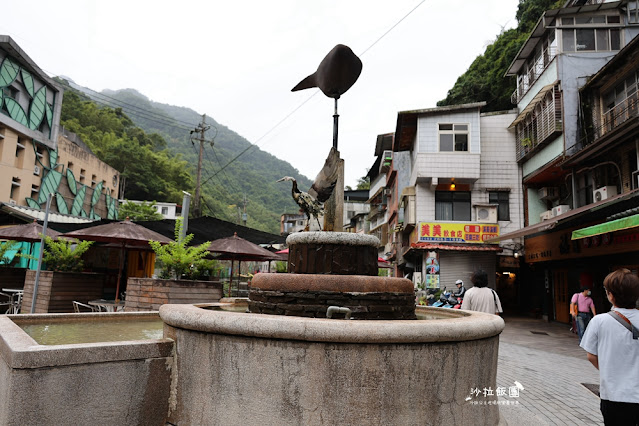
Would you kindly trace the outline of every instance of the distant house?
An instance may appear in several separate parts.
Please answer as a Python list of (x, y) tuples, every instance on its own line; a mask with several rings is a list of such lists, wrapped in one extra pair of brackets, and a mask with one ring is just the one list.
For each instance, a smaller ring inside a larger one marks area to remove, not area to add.
[(369, 229), (368, 224), (367, 217), (370, 207), (367, 203), (369, 190), (344, 190), (344, 231), (356, 233), (367, 233)]
[(307, 224), (307, 218), (305, 214), (299, 213), (285, 213), (281, 215), (280, 222), (280, 235), (286, 236), (292, 233), (299, 232), (304, 230)]
[(129, 200), (119, 200), (120, 204), (125, 204), (123, 203), (129, 202), (134, 204), (141, 205), (145, 203), (152, 204), (155, 211), (163, 216), (163, 219), (175, 219), (179, 216), (178, 211), (178, 207), (177, 203), (161, 202), (151, 201)]

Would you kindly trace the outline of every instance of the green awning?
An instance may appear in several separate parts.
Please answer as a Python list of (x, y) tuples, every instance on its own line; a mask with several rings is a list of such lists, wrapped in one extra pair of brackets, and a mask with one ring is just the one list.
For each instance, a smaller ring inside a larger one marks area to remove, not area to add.
[(574, 240), (588, 237), (607, 233), (626, 229), (635, 227), (639, 227), (639, 214), (615, 220), (573, 231), (571, 240)]

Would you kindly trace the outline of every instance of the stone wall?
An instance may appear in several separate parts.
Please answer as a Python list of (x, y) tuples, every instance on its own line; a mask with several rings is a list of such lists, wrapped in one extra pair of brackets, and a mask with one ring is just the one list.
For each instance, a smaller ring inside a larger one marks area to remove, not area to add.
[(437, 318), (441, 311), (446, 317), (431, 320), (393, 321), (347, 321), (213, 311), (182, 305), (164, 305), (159, 313), (165, 324), (165, 335), (176, 341), (176, 373), (175, 401), (168, 419), (171, 424), (256, 424), (289, 425), (344, 424), (495, 425), (500, 422), (496, 395), (481, 398), (487, 405), (473, 405), (468, 399), (471, 388), (496, 388), (496, 377), (499, 336), (504, 324), (500, 316), (429, 308), (419, 309)]
[(187, 304), (210, 303), (218, 302), (223, 296), (223, 286), (221, 282), (211, 281), (169, 280), (146, 278), (128, 278), (127, 283), (125, 307), (125, 311), (157, 311), (161, 305), (169, 303), (176, 304)]
[(165, 339), (155, 340), (47, 346), (38, 345), (12, 321), (11, 317), (23, 319), (30, 317), (42, 321), (101, 320), (110, 315), (116, 315), (119, 320), (125, 315), (134, 322), (136, 316), (123, 313), (112, 314), (103, 313), (97, 314), (37, 315), (0, 316), (0, 382), (2, 386), (0, 393), (0, 425), (33, 425), (38, 424), (61, 425), (164, 425), (168, 413), (171, 374), (173, 362), (173, 342)]
[[(249, 312), (277, 315), (288, 315), (315, 318), (326, 318), (327, 309), (331, 306), (345, 307), (351, 309), (351, 319), (415, 319), (415, 294), (395, 293), (366, 293), (319, 291), (289, 292), (284, 290), (276, 291), (264, 291), (256, 289), (249, 292)], [(342, 319), (345, 314), (341, 314)]]
[[(105, 280), (105, 274), (41, 271), (39, 279), (35, 309), (34, 313), (68, 313), (73, 312), (73, 300), (86, 304), (89, 300), (102, 299)], [(24, 293), (21, 313), (30, 312), (35, 284), (36, 271), (28, 270), (26, 274), (24, 284)]]

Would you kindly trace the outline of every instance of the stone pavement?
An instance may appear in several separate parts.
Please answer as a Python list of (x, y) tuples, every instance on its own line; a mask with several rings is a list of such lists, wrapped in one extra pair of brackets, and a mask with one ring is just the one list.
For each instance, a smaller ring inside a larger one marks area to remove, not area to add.
[[(523, 386), (518, 397), (503, 396), (499, 397), (500, 411), (503, 420), (510, 426), (543, 425), (604, 425), (599, 408), (599, 398), (581, 383), (599, 385), (599, 373), (586, 358), (586, 353), (579, 347), (576, 334), (571, 333), (569, 325), (547, 322), (536, 319), (505, 317), (506, 327), (500, 337), (500, 342), (497, 377), (497, 386), (508, 390), (518, 382)], [(508, 401), (520, 403), (517, 405), (506, 405)]]

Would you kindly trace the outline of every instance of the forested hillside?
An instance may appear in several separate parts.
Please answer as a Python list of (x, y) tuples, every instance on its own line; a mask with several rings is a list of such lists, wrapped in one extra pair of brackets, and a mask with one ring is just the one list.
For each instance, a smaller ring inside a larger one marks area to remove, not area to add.
[(459, 77), (445, 99), (438, 102), (437, 106), (444, 106), (484, 101), (488, 104), (482, 109), (486, 112), (491, 111), (509, 110), (515, 107), (510, 101), (510, 97), (515, 88), (515, 82), (514, 77), (503, 77), (506, 71), (544, 11), (560, 7), (564, 4), (566, 0), (520, 0), (516, 17), (518, 24), (516, 28), (502, 32), (483, 54), (478, 56), (466, 72)]
[[(125, 198), (130, 199), (165, 201), (181, 203), (183, 189), (195, 194), (196, 167), (198, 159), (199, 142), (191, 143), (189, 134), (201, 120), (201, 115), (190, 109), (155, 103), (134, 90), (106, 91), (101, 94), (86, 89), (82, 92), (73, 89), (74, 84), (66, 80), (59, 80), (65, 88), (61, 124), (81, 137), (99, 158), (119, 170), (126, 179)], [(205, 135), (206, 140), (213, 140), (213, 144), (205, 144), (202, 179), (202, 208), (203, 214), (238, 223), (240, 216), (238, 206), (243, 210), (246, 199), (247, 226), (273, 233), (279, 233), (279, 219), (282, 212), (294, 212), (299, 209), (290, 196), (290, 185), (275, 183), (280, 177), (288, 175), (296, 177), (302, 187), (310, 187), (311, 182), (289, 164), (255, 147), (231, 130), (207, 117), (207, 124), (212, 127)], [(243, 151), (248, 149), (245, 153), (233, 161)]]

